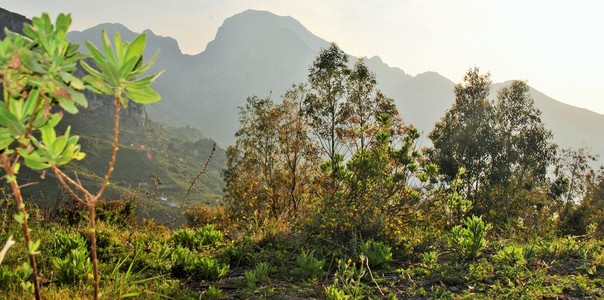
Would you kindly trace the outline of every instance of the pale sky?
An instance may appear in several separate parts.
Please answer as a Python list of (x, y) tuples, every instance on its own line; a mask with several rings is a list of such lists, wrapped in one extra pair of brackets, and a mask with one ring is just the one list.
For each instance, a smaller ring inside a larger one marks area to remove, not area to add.
[(0, 0), (0, 7), (31, 17), (47, 12), (54, 16), (61, 12), (72, 12), (73, 30), (81, 30), (106, 22), (121, 23), (137, 33), (149, 28), (156, 34), (176, 38), (183, 53), (196, 54), (204, 50), (207, 43), (213, 39), (218, 28), (226, 18), (248, 9), (267, 10), (279, 15), (291, 16), (299, 21), (311, 32), (328, 41), (337, 43), (345, 52), (357, 56), (380, 56), (389, 66), (398, 67), (412, 75), (434, 70), (455, 82), (461, 81), (465, 72), (474, 65), (492, 73), (493, 82), (500, 82), (512, 79), (528, 80), (530, 85), (556, 100), (604, 114), (604, 89), (602, 85), (604, 65), (604, 2), (580, 0), (571, 1), (503, 0), (374, 0), (352, 1), (340, 0), (150, 0), (141, 1), (125, 0)]

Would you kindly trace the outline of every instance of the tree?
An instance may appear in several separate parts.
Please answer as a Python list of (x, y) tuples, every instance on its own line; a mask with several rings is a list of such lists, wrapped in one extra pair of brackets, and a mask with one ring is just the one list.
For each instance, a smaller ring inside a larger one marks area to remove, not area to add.
[(275, 105), (271, 99), (252, 97), (248, 98), (246, 105), (240, 108), (240, 129), (236, 134), (237, 140), (235, 144), (227, 149), (227, 168), (223, 175), (225, 182), (225, 200), (235, 218), (245, 222), (252, 216), (262, 219), (280, 218), (286, 215), (294, 216), (298, 213), (302, 200), (307, 198), (313, 191), (310, 187), (317, 171), (318, 157), (317, 150), (311, 143), (307, 130), (306, 122), (302, 115), (300, 101), (306, 96), (306, 89), (302, 86), (295, 86), (285, 94), (282, 104)]
[(464, 167), (466, 171), (463, 181), (464, 196), (474, 202), (477, 193), (487, 179), (488, 172), (493, 160), (492, 152), (495, 136), (495, 113), (493, 107), (487, 98), (489, 94), (491, 81), (489, 73), (480, 75), (478, 67), (474, 67), (467, 72), (462, 83), (455, 85), (455, 102), (440, 121), (436, 123), (435, 127), (429, 136), (434, 146), (430, 154), (432, 158), (448, 181), (454, 180), (460, 168)]
[[(332, 172), (336, 169), (337, 162), (343, 146), (340, 142), (340, 136), (338, 132), (341, 125), (339, 122), (342, 107), (341, 106), (345, 100), (346, 92), (346, 81), (350, 71), (347, 65), (349, 59), (344, 52), (339, 49), (337, 45), (332, 43), (330, 48), (321, 51), (309, 70), (308, 80), (311, 88), (311, 92), (304, 100), (304, 104), (305, 114), (309, 121), (309, 125), (319, 144), (319, 148), (328, 159), (330, 163)], [(335, 185), (334, 181), (331, 185)]]
[(235, 135), (237, 139), (236, 144), (227, 148), (227, 169), (224, 173), (225, 184), (225, 199), (234, 212), (242, 212), (238, 217), (244, 219), (252, 215), (252, 211), (259, 212), (269, 212), (273, 216), (277, 214), (277, 202), (275, 170), (277, 166), (278, 140), (277, 116), (273, 101), (269, 98), (248, 97), (246, 105), (240, 108), (240, 129)]
[(481, 75), (478, 68), (472, 68), (466, 74), (463, 82), (455, 86), (456, 99), (454, 105), (437, 124), (430, 135), (435, 147), (430, 151), (431, 157), (439, 166), (445, 177), (445, 182), (452, 182), (461, 167), (465, 168), (462, 187), (463, 196), (472, 201), (473, 213), (484, 215), (488, 221), (495, 225), (520, 226), (522, 219), (534, 219), (533, 211), (552, 206), (547, 199), (548, 190), (546, 178), (548, 166), (552, 164), (556, 151), (556, 146), (552, 141), (551, 131), (546, 129), (540, 118), (541, 112), (535, 108), (527, 84), (521, 81), (515, 81), (499, 91), (496, 100), (492, 102), (487, 99), (491, 83), (489, 74)]
[(539, 180), (544, 180), (547, 172), (547, 168), (552, 162), (556, 153), (556, 145), (552, 142), (553, 136), (550, 130), (545, 127), (540, 118), (541, 112), (534, 106), (534, 102), (529, 93), (529, 87), (524, 81), (513, 81), (511, 85), (502, 89), (498, 93), (497, 102), (495, 106), (497, 139), (493, 171), (490, 179), (501, 184), (508, 182), (512, 176), (516, 176), (516, 182), (523, 182), (530, 177)]
[(279, 131), (280, 153), (284, 159), (284, 164), (282, 172), (282, 179), (286, 192), (290, 199), (293, 215), (297, 214), (302, 200), (310, 195), (319, 193), (319, 190), (312, 191), (312, 187), (316, 185), (314, 183), (317, 179), (317, 166), (319, 162), (318, 148), (313, 143), (309, 135), (307, 119), (303, 117), (302, 102), (309, 95), (305, 85), (300, 85), (295, 85), (285, 93), (282, 104), (278, 106), (280, 116)]
[(370, 71), (364, 63), (363, 59), (359, 59), (355, 64), (347, 79), (346, 86), (347, 94), (346, 101), (342, 103), (341, 110), (337, 120), (340, 125), (338, 134), (341, 138), (342, 142), (347, 146), (350, 153), (355, 153), (360, 150), (366, 150), (373, 141), (379, 129), (377, 118), (384, 113), (390, 115), (394, 125), (399, 125), (402, 123), (393, 100), (383, 95), (380, 91), (376, 89), (377, 81), (374, 73)]

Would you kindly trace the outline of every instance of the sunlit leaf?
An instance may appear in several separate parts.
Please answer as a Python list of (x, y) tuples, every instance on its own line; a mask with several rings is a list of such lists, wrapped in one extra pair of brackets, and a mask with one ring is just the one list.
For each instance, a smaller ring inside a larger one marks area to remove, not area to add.
[(136, 88), (128, 89), (126, 92), (127, 97), (134, 102), (143, 104), (156, 102), (160, 100), (161, 96), (154, 90), (150, 87), (145, 87), (147, 88), (137, 89)]
[(146, 35), (144, 34), (139, 34), (136, 39), (128, 46), (125, 58), (126, 61), (140, 57), (143, 55), (143, 51), (145, 47), (146, 41)]

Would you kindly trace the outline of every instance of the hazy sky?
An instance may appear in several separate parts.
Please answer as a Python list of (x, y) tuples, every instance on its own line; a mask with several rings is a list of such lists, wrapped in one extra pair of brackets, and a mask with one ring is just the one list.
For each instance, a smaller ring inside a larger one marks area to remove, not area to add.
[(458, 83), (470, 67), (475, 66), (491, 73), (494, 82), (516, 79), (528, 80), (529, 84), (557, 100), (604, 114), (604, 92), (602, 72), (604, 68), (604, 3), (600, 1), (586, 1), (456, 0), (365, 0), (361, 1), (309, 0), (152, 0), (139, 1), (127, 0), (0, 0), (0, 7), (31, 17), (48, 11), (54, 17), (60, 12), (71, 12), (73, 20), (72, 30), (82, 30), (104, 22), (121, 23), (137, 33), (147, 28), (159, 35), (170, 36), (177, 39), (183, 52), (193, 54), (203, 51), (225, 18), (248, 9), (266, 10), (281, 15), (291, 15), (313, 33), (329, 41), (336, 42), (346, 52), (356, 56), (380, 56), (385, 63), (402, 69), (412, 75), (428, 71), (435, 71)]

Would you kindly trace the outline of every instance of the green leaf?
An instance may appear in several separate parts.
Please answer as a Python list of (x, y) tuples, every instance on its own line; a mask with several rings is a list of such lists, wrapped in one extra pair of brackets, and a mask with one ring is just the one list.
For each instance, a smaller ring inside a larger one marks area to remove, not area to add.
[(113, 66), (116, 66), (119, 62), (119, 56), (117, 59), (114, 55), (113, 48), (112, 50), (111, 43), (105, 30), (103, 30), (101, 36), (102, 34), (102, 39), (104, 50), (106, 54), (106, 56), (111, 62)]
[(150, 60), (145, 64), (135, 69), (131, 74), (133, 76), (138, 76), (144, 73), (148, 70), (149, 70), (152, 65), (154, 64), (158, 57), (160, 51), (158, 50)]
[(78, 112), (77, 106), (75, 105), (71, 99), (65, 98), (61, 98), (59, 101), (59, 106), (69, 113), (72, 114), (77, 114)]
[(86, 75), (83, 79), (86, 84), (87, 84), (86, 87), (93, 92), (101, 94), (111, 95), (112, 91), (110, 87), (102, 80), (90, 75)]
[(140, 57), (143, 55), (143, 51), (145, 47), (146, 41), (146, 36), (145, 34), (141, 34), (136, 37), (136, 39), (128, 46), (125, 58), (126, 61)]
[[(93, 59), (97, 65), (98, 66), (105, 61), (105, 57), (95, 45), (87, 41), (86, 44), (86, 46)], [(86, 63), (82, 63), (83, 66)]]
[(24, 107), (24, 114), (28, 116), (29, 116), (33, 115), (36, 110), (36, 104), (38, 104), (39, 93), (39, 89), (35, 88), (30, 91)]
[(47, 169), (51, 167), (51, 165), (47, 163), (44, 163), (32, 160), (28, 158), (25, 158), (25, 165), (29, 168), (33, 170), (43, 170)]
[(2, 151), (11, 145), (14, 141), (7, 129), (3, 128), (0, 128), (0, 152)]
[(57, 155), (62, 154), (65, 149), (65, 148), (67, 145), (67, 138), (64, 136), (59, 136), (54, 142), (52, 146), (52, 153), (54, 153)]
[(22, 213), (18, 213), (13, 216), (16, 222), (20, 224), (23, 224), (24, 223), (24, 219), (25, 219), (23, 214)]
[[(69, 92), (73, 101), (77, 104), (87, 109), (88, 103), (83, 93), (80, 92), (70, 87), (66, 88)], [(82, 87), (84, 87), (83, 84)]]
[(134, 88), (130, 88), (126, 90), (126, 94), (129, 99), (137, 103), (145, 104), (157, 102), (157, 101), (161, 100), (161, 97), (156, 91), (149, 87), (140, 89)]
[(118, 57), (124, 57), (124, 49), (123, 45), (119, 32), (115, 32), (117, 33), (114, 36), (114, 43), (115, 51)]
[(93, 68), (87, 63), (83, 60), (81, 61), (80, 62), (81, 66), (91, 75), (97, 78), (102, 78), (102, 74), (100, 72)]
[(41, 135), (43, 144), (48, 148), (49, 147), (54, 144), (54, 142), (56, 139), (56, 133), (53, 127), (48, 124), (46, 124), (46, 125), (40, 128)]
[(35, 255), (41, 253), (38, 251), (40, 246), (41, 240), (37, 239), (39, 240), (33, 241), (29, 241), (28, 244), (28, 254), (30, 254)]

